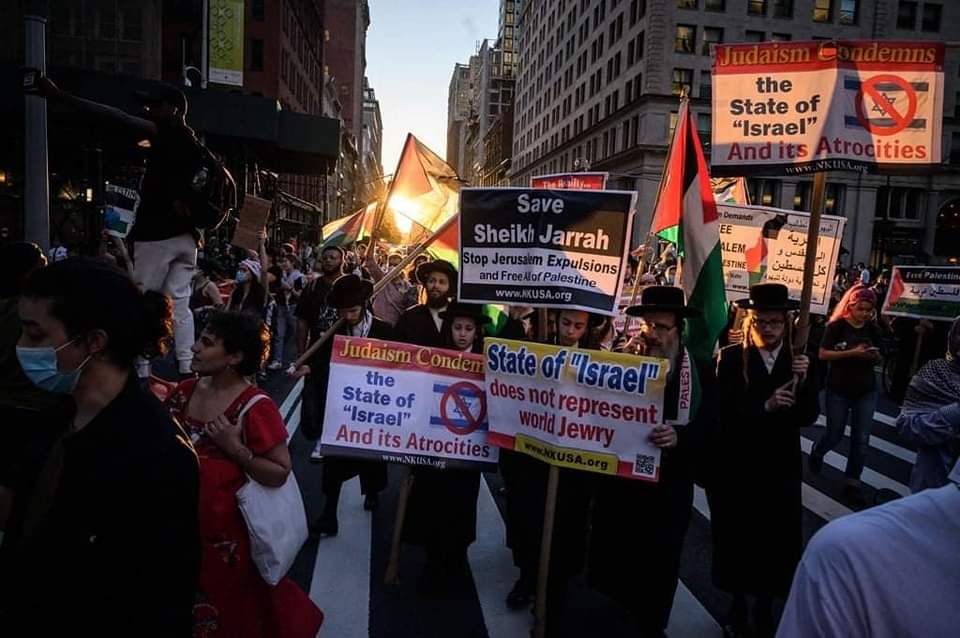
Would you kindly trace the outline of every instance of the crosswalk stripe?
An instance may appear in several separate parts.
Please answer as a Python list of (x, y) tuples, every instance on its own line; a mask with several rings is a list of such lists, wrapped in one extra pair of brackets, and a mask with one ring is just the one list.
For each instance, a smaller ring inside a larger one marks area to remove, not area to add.
[(887, 426), (896, 427), (896, 417), (893, 417), (880, 412), (874, 412), (874, 420), (879, 422)]
[(286, 423), (287, 435), (287, 441), (288, 443), (295, 433), (300, 423), (302, 412), (302, 400), (296, 406)]
[(280, 407), (280, 412), (284, 419), (287, 420), (289, 416), (290, 410), (296, 400), (297, 401), (300, 397), (304, 387), (304, 379), (300, 378), (286, 396)]
[(694, 636), (708, 638), (723, 636), (722, 628), (713, 617), (681, 580), (677, 588), (666, 633), (672, 636)]
[(532, 617), (527, 609), (511, 610), (505, 605), (505, 596), (510, 590), (518, 573), (513, 564), (510, 552), (505, 546), (506, 531), (504, 522), (486, 480), (482, 479), (478, 502), (476, 540), (468, 549), (469, 562), (488, 637), (494, 638), (525, 638), (529, 635)]
[(372, 517), (363, 510), (358, 477), (344, 483), (339, 506), (339, 535), (321, 539), (319, 543), (310, 588), (310, 597), (326, 615), (321, 635), (341, 638), (369, 638), (370, 576)]
[[(862, 481), (875, 489), (889, 489), (903, 496), (907, 496), (911, 493), (907, 486), (865, 466), (861, 477)], [(827, 464), (841, 471), (845, 470), (847, 460), (846, 457), (838, 453), (831, 451), (825, 455), (824, 460)], [(805, 453), (810, 454), (814, 443), (804, 435), (801, 435), (801, 448)]]
[[(870, 446), (906, 462), (912, 465), (916, 463), (916, 453), (877, 436), (870, 436)], [(826, 418), (821, 415), (814, 424), (818, 427), (826, 427)], [(845, 427), (845, 436), (851, 437), (851, 430), (850, 425)]]
[[(829, 521), (840, 516), (852, 513), (850, 509), (803, 481), (801, 485), (802, 506), (824, 520)], [(699, 486), (695, 486), (694, 497), (694, 507), (705, 519), (710, 520), (711, 516), (705, 490)]]

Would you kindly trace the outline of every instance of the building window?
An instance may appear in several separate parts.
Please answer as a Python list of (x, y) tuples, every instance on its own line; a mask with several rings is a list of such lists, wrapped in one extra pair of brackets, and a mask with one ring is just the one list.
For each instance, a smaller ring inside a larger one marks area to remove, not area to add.
[(825, 186), (824, 201), (824, 205), (823, 214), (836, 215), (842, 213), (843, 198), (845, 190), (845, 186), (841, 184), (831, 183), (828, 182)]
[(710, 113), (698, 113), (696, 117), (697, 129), (700, 138), (701, 144), (704, 150), (709, 150), (711, 141), (711, 129), (712, 125)]
[(725, 11), (725, 0), (705, 0), (705, 9), (711, 11)]
[(780, 42), (791, 41), (791, 34), (783, 33), (771, 33), (771, 41), (776, 41)]
[(697, 9), (697, 0), (677, 0), (677, 7), (681, 9)]
[(676, 96), (681, 96), (685, 90), (688, 96), (692, 93), (692, 89), (693, 69), (674, 68), (672, 76), (672, 94)]
[(701, 98), (706, 99), (712, 98), (711, 71), (701, 71), (699, 94)]
[(773, 0), (773, 17), (782, 18), (793, 18), (793, 0)]
[(140, 7), (135, 5), (127, 5), (121, 14), (122, 24), (122, 39), (129, 41), (140, 41), (142, 38), (142, 20)]
[(251, 39), (250, 44), (250, 62), (249, 69), (255, 71), (263, 71), (264, 47), (264, 42), (260, 39)]
[(765, 33), (761, 31), (756, 31), (747, 30), (745, 33), (745, 42), (764, 42)]
[(884, 186), (878, 188), (875, 212), (875, 218), (879, 219), (900, 220), (918, 222), (923, 219), (926, 206), (926, 198), (927, 194), (924, 189), (913, 188), (891, 187)]
[(939, 32), (941, 23), (942, 11), (942, 5), (925, 2), (923, 8), (921, 27), (922, 31), (929, 32)]
[(747, 5), (747, 13), (751, 15), (766, 15), (766, 10), (767, 4), (766, 0), (748, 0)]
[(761, 179), (748, 179), (747, 181), (750, 200), (751, 203), (767, 206), (778, 206), (779, 202), (780, 188), (780, 182), (777, 180)]
[(718, 44), (723, 42), (723, 29), (715, 27), (704, 27), (703, 32), (703, 38), (702, 55), (711, 55), (711, 44)]
[(813, 21), (823, 23), (830, 22), (832, 18), (832, 10), (833, 0), (814, 0), (813, 15)]
[(676, 28), (675, 44), (674, 51), (680, 53), (694, 53), (695, 48), (696, 32), (696, 27), (691, 25), (678, 24)]
[(918, 3), (914, 1), (901, 0), (898, 5), (897, 20), (897, 29), (912, 30), (916, 28), (916, 23)]
[(674, 136), (674, 135), (678, 120), (678, 112), (671, 112), (669, 116), (668, 131), (667, 139), (668, 143)]
[(839, 23), (843, 25), (856, 25), (858, 21), (858, 0), (841, 0), (840, 4), (839, 19)]
[(253, 0), (251, 4), (251, 17), (256, 20), (260, 21), (264, 20), (265, 16), (265, 0)]

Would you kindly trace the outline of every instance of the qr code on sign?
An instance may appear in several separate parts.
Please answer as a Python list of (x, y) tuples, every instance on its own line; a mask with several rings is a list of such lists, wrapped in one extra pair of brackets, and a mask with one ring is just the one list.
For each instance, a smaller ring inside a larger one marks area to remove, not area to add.
[(655, 476), (656, 470), (656, 459), (654, 456), (642, 454), (637, 454), (633, 472), (634, 475), (637, 475), (651, 477)]

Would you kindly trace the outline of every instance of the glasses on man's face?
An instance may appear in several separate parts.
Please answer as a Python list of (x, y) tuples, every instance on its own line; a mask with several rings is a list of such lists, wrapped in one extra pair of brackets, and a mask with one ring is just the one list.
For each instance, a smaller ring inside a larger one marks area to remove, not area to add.
[(677, 326), (674, 324), (666, 324), (641, 320), (639, 329), (650, 332), (654, 332), (659, 335), (666, 335)]
[(769, 320), (759, 319), (755, 319), (754, 323), (758, 328), (763, 329), (778, 329), (782, 328), (785, 324), (784, 320), (778, 319)]

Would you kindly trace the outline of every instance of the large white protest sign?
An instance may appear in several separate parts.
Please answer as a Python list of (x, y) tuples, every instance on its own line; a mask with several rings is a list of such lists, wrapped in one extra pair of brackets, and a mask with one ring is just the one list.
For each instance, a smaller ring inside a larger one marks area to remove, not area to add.
[[(748, 296), (750, 286), (761, 283), (780, 283), (786, 285), (791, 299), (800, 301), (810, 214), (806, 213), (766, 207), (730, 205), (720, 204), (718, 210), (725, 287), (728, 299), (734, 300)], [(824, 315), (828, 313), (833, 280), (843, 236), (845, 218), (825, 215), (821, 218), (810, 309), (811, 313)]]
[(922, 319), (951, 321), (960, 315), (960, 267), (906, 266), (894, 266), (887, 295), (880, 314)]
[(919, 167), (941, 163), (944, 43), (935, 41), (820, 41), (717, 44), (713, 65), (711, 171), (712, 175), (794, 174), (835, 169), (869, 170), (884, 165)]
[(486, 388), (489, 399), (490, 443), (537, 458), (552, 465), (654, 482), (659, 479), (660, 451), (648, 441), (652, 428), (664, 420), (663, 403), (668, 364), (666, 360), (607, 352), (489, 338), (485, 341)]
[(323, 454), (415, 465), (489, 469), (498, 461), (498, 449), (487, 442), (487, 403), (484, 391), (483, 361), (481, 355), (370, 339), (336, 336), (333, 346), (321, 445)]
[(459, 299), (471, 302), (577, 309), (611, 315), (615, 313), (627, 257), (635, 193), (612, 191), (541, 190), (513, 188), (480, 189), (462, 189), (460, 196), (460, 256)]

